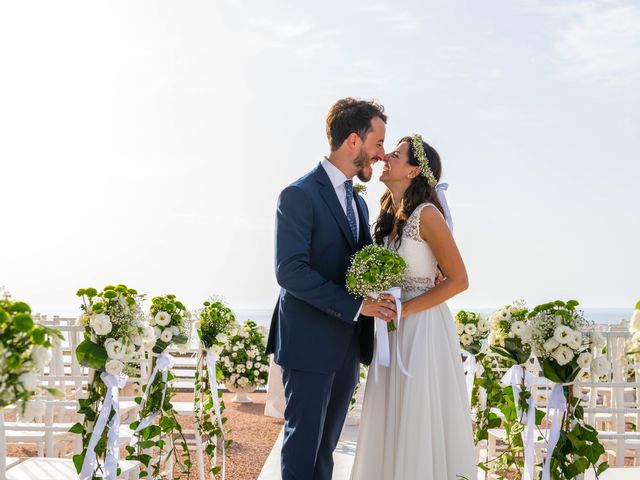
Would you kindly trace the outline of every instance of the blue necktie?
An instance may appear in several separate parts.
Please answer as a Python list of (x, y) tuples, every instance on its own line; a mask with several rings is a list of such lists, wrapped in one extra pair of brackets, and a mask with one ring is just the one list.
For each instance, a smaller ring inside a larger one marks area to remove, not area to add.
[(357, 225), (356, 220), (355, 213), (353, 209), (353, 185), (352, 180), (346, 180), (344, 184), (346, 192), (346, 214), (348, 222), (350, 228), (355, 242), (357, 243), (358, 236), (357, 233)]

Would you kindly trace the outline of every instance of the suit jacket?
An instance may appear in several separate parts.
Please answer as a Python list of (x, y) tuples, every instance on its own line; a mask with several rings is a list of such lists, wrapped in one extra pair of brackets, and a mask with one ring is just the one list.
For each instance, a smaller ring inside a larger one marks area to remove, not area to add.
[(275, 233), (275, 257), (276, 277), (281, 289), (272, 319), (266, 353), (274, 353), (276, 363), (287, 368), (324, 373), (334, 372), (341, 366), (348, 349), (352, 347), (353, 336), (357, 334), (361, 362), (370, 364), (373, 352), (373, 318), (361, 315), (353, 322), (363, 300), (348, 293), (346, 289), (346, 272), (354, 253), (372, 242), (369, 226), (368, 209), (365, 202), (358, 194), (354, 193), (360, 225), (359, 242), (354, 241), (347, 219), (328, 176), (320, 163), (315, 169), (290, 185), (281, 192), (278, 202)]

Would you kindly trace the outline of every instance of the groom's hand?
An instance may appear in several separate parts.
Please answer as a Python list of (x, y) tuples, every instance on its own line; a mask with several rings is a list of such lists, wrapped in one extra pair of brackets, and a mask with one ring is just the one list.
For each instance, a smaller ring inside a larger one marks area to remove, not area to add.
[(392, 296), (384, 294), (378, 299), (366, 298), (363, 302), (361, 313), (362, 315), (376, 317), (388, 322), (396, 319), (397, 315), (396, 306)]

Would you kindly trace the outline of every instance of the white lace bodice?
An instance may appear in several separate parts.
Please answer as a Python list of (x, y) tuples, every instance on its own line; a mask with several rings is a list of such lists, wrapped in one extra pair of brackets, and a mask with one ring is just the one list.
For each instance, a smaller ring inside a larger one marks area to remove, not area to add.
[(415, 297), (434, 287), (437, 274), (437, 261), (429, 245), (420, 236), (420, 214), (423, 208), (429, 206), (433, 208), (438, 208), (430, 203), (425, 203), (418, 205), (407, 221), (403, 230), (402, 241), (399, 248), (394, 240), (391, 244), (386, 243), (389, 239), (385, 238), (385, 245), (400, 254), (407, 263), (408, 267), (406, 281), (403, 291), (403, 299), (407, 299)]

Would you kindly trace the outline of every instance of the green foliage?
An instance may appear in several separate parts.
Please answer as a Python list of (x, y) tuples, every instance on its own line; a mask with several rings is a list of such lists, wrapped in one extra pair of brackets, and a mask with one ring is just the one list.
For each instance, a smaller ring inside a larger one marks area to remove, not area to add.
[(375, 245), (368, 245), (352, 256), (351, 265), (347, 272), (347, 290), (352, 294), (359, 297), (365, 297), (380, 293), (396, 286), (402, 286), (407, 268), (405, 260), (398, 254), (386, 248)]
[(234, 324), (236, 324), (236, 317), (232, 310), (220, 299), (213, 297), (203, 303), (204, 307), (198, 312), (199, 326), (197, 329), (199, 338), (206, 349), (222, 343), (215, 338), (220, 334), (228, 334)]

